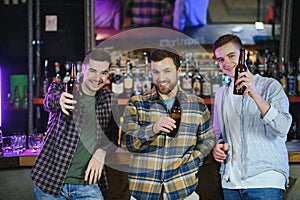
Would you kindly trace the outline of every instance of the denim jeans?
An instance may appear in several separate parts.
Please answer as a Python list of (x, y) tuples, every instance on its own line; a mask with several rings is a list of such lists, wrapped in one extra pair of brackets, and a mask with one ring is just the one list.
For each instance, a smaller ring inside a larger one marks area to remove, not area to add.
[(98, 185), (99, 184), (85, 185), (65, 184), (63, 186), (59, 196), (55, 197), (49, 194), (44, 192), (35, 184), (34, 185), (34, 196), (35, 200), (64, 200), (68, 199), (73, 200), (78, 200), (104, 200), (104, 198)]
[(282, 200), (282, 199), (284, 191), (285, 190), (273, 188), (252, 188), (248, 189), (223, 189), (224, 199), (225, 200)]
[[(184, 200), (199, 200), (200, 199), (199, 195), (195, 192), (192, 193), (192, 194), (184, 198)], [(168, 199), (166, 195), (164, 193), (163, 198), (165, 200), (167, 200)], [(131, 200), (137, 200), (135, 197), (131, 196), (130, 199)]]

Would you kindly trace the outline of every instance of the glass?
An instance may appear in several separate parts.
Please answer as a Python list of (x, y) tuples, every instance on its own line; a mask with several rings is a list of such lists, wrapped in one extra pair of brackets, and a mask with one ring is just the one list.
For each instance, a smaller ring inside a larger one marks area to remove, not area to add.
[(41, 133), (33, 133), (29, 135), (28, 138), (28, 146), (32, 153), (33, 152), (37, 152), (41, 148), (43, 144), (43, 140), (42, 135)]
[(11, 153), (13, 149), (12, 144), (12, 136), (7, 136), (3, 137), (3, 143), (2, 150), (3, 148), (3, 153)]
[(26, 149), (26, 135), (23, 133), (17, 133), (11, 136), (11, 141), (13, 153), (19, 154), (24, 152)]

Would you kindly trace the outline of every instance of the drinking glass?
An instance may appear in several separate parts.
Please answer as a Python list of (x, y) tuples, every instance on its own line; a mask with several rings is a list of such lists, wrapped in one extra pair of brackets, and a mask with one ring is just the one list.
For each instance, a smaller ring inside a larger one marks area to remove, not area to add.
[(3, 143), (2, 150), (3, 148), (3, 153), (11, 153), (13, 149), (12, 144), (12, 136), (4, 136), (3, 139)]
[(16, 133), (11, 136), (12, 140), (11, 139), (12, 145), (13, 153), (19, 154), (24, 152), (26, 149), (26, 135), (23, 133)]
[(28, 138), (28, 145), (29, 149), (33, 152), (37, 152), (41, 148), (43, 144), (43, 140), (42, 135), (41, 133), (33, 133), (29, 135)]

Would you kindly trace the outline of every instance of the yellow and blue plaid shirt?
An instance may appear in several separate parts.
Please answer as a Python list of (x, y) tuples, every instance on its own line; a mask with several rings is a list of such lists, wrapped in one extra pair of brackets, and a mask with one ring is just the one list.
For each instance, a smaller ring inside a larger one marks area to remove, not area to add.
[(215, 135), (212, 126), (210, 112), (202, 99), (192, 94), (186, 93), (179, 87), (177, 95), (181, 105), (181, 122), (178, 133), (175, 138), (169, 137), (166, 133), (154, 134), (152, 128), (155, 122), (162, 116), (169, 116), (166, 106), (165, 106), (154, 88), (144, 95), (131, 97), (124, 111), (124, 121), (121, 128), (123, 132), (121, 145), (124, 150), (132, 152), (131, 157), (129, 175), (129, 188), (132, 196), (138, 199), (158, 199), (163, 188), (169, 199), (180, 199), (185, 197), (194, 192), (198, 182), (198, 169), (203, 163), (205, 159), (211, 151), (215, 144)]

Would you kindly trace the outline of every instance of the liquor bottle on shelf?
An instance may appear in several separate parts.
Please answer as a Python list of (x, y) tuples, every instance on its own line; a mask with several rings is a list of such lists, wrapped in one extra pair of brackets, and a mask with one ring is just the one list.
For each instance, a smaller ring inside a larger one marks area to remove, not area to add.
[(13, 104), (15, 109), (19, 109), (21, 105), (21, 102), (19, 90), (19, 86), (17, 85), (15, 85), (15, 89), (14, 93)]
[(265, 67), (262, 61), (261, 60), (261, 56), (259, 51), (257, 51), (256, 54), (256, 63), (255, 61), (256, 73), (257, 73), (263, 76), (264, 72), (264, 69)]
[(192, 78), (192, 90), (193, 94), (194, 94), (200, 97), (201, 96), (203, 95), (202, 90), (203, 78), (201, 74), (199, 72), (199, 68), (195, 68), (195, 73)]
[(128, 61), (127, 59), (126, 68), (126, 72), (123, 79), (124, 84), (122, 85), (124, 85), (124, 89), (125, 97), (128, 98), (132, 95), (133, 91), (133, 76), (131, 72), (132, 63), (131, 65), (130, 60)]
[(272, 68), (271, 66), (272, 70), (272, 77), (276, 79), (277, 80), (279, 80), (278, 64), (278, 60), (276, 56), (272, 62)]
[(288, 95), (291, 96), (295, 96), (296, 94), (296, 78), (294, 72), (294, 67), (292, 63), (293, 62), (288, 62), (288, 73), (287, 77), (288, 87)]
[(147, 52), (142, 53), (144, 54), (144, 69), (145, 69), (143, 74), (142, 77), (142, 92), (144, 93), (150, 90), (152, 85), (152, 79), (151, 74), (149, 70), (149, 64), (148, 59)]
[(138, 95), (142, 94), (142, 81), (140, 76), (141, 76), (140, 72), (139, 59), (137, 55), (135, 55), (135, 72), (133, 80), (133, 91), (134, 95)]
[(57, 81), (61, 81), (60, 68), (60, 63), (59, 62), (55, 62), (54, 64), (55, 68), (55, 75), (52, 79), (52, 82)]
[(299, 136), (297, 132), (297, 125), (296, 121), (293, 121), (288, 134), (290, 138), (290, 140), (294, 142), (298, 142), (299, 140)]
[(179, 101), (177, 97), (175, 97), (175, 100), (170, 112), (170, 117), (176, 121), (176, 128), (171, 131), (168, 135), (168, 136), (173, 137), (175, 137), (179, 129), (181, 120), (181, 106)]
[(81, 71), (81, 61), (77, 61), (75, 62), (76, 68), (76, 78), (77, 82), (80, 82), (81, 74), (82, 76)]
[(287, 94), (288, 92), (287, 79), (285, 67), (284, 57), (282, 57), (281, 60), (281, 62), (279, 66), (279, 81), (285, 93)]
[(185, 91), (190, 92), (192, 92), (192, 75), (189, 68), (190, 63), (189, 62), (188, 58), (186, 58), (184, 62), (185, 66), (185, 72), (183, 76), (181, 81), (182, 87)]
[(42, 96), (44, 97), (46, 95), (48, 87), (49, 87), (50, 81), (48, 75), (48, 61), (49, 60), (45, 59), (44, 66), (44, 75), (42, 83)]
[(269, 52), (266, 48), (264, 55), (264, 59), (263, 70), (262, 76), (267, 77), (271, 77), (270, 71), (269, 68), (269, 59), (270, 61), (269, 57), (270, 58)]
[(262, 76), (267, 77), (272, 77), (272, 68), (270, 59), (270, 55), (268, 50), (265, 50), (264, 61), (264, 71)]
[(250, 51), (247, 51), (247, 54), (246, 63), (250, 72), (254, 74), (255, 67), (252, 60), (250, 56), (251, 56), (251, 55)]
[(239, 60), (238, 64), (235, 69), (234, 85), (233, 94), (238, 95), (243, 95), (243, 94), (246, 89), (246, 87), (245, 86), (241, 87), (243, 88), (237, 89), (237, 85), (236, 82), (240, 73), (245, 72), (247, 72), (248, 69), (247, 69), (245, 57), (245, 50), (246, 49), (242, 48), (240, 50)]
[(221, 77), (220, 78), (219, 74), (217, 70), (213, 70), (215, 71), (211, 71), (211, 91), (212, 97), (214, 97), (216, 93), (216, 91), (220, 88), (222, 84)]
[(118, 66), (117, 65), (116, 72), (112, 78), (111, 88), (114, 93), (118, 95), (122, 94), (124, 91), (124, 87), (123, 76), (120, 70), (120, 67)]
[(209, 73), (206, 73), (204, 76), (202, 86), (202, 96), (205, 98), (211, 98), (211, 80), (209, 76)]
[(66, 72), (65, 75), (63, 79), (63, 82), (66, 83), (69, 81), (70, 77), (70, 71), (69, 73), (70, 69), (70, 62), (68, 61), (67, 60), (65, 64), (65, 68)]
[(253, 72), (253, 74), (260, 74), (259, 69), (260, 64), (261, 66), (260, 60), (260, 56), (258, 51), (256, 51), (256, 59), (253, 66), (254, 67)]
[(7, 110), (12, 108), (13, 106), (13, 100), (10, 92), (8, 92), (6, 98), (6, 103), (5, 107)]
[(24, 85), (23, 88), (23, 95), (21, 103), (23, 109), (27, 109), (28, 105), (28, 98), (27, 89), (27, 85)]
[(297, 67), (297, 95), (300, 95), (300, 57), (298, 58)]

